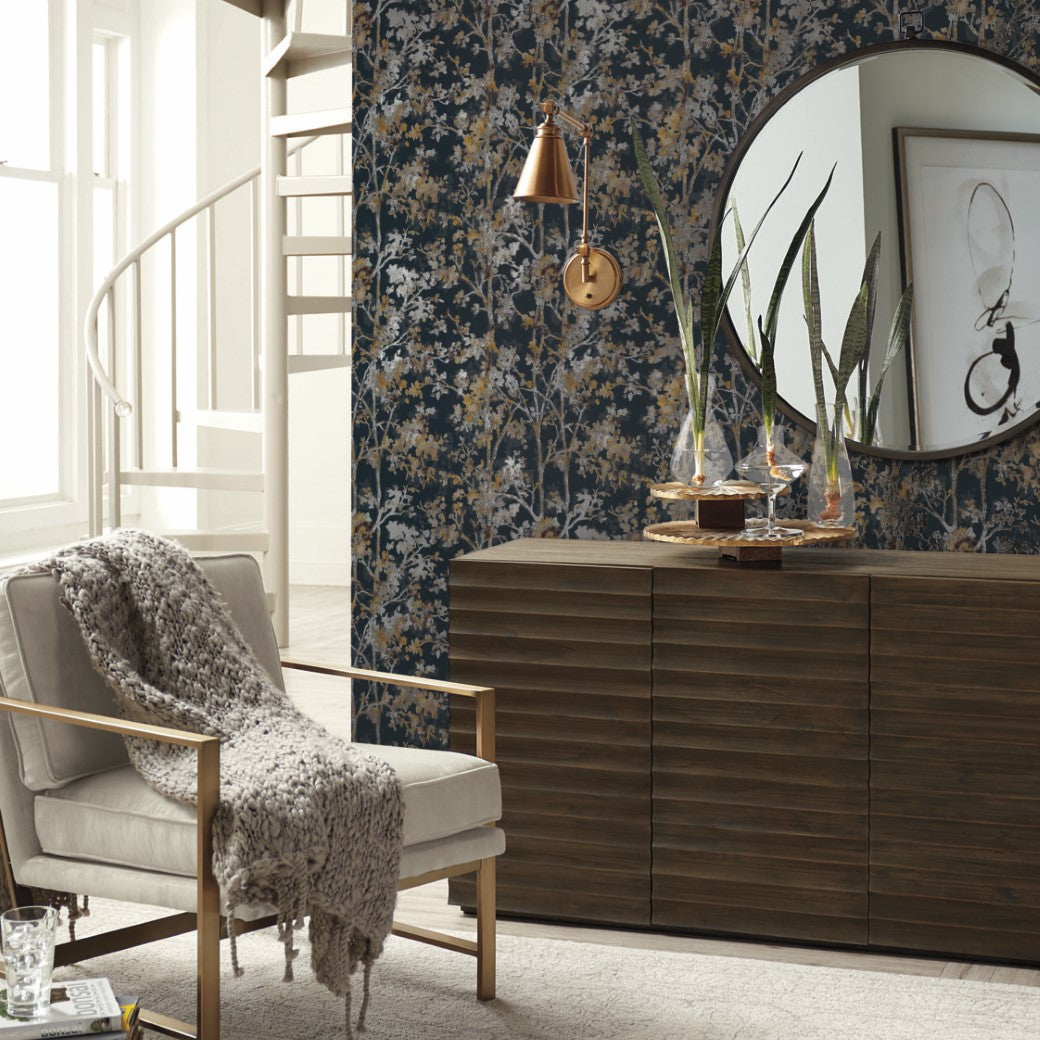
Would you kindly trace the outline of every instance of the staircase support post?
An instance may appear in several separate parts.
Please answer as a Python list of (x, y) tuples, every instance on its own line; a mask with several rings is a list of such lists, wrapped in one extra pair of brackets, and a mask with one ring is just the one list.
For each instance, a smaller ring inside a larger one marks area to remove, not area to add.
[[(261, 338), (262, 350), (263, 466), (265, 474), (264, 517), (271, 544), (264, 563), (267, 591), (275, 593), (274, 627), (279, 646), (287, 646), (289, 635), (288, 612), (289, 607), (288, 406), (288, 330), (286, 314), (287, 265), (281, 249), (286, 231), (286, 205), (277, 192), (277, 177), (287, 175), (286, 142), (270, 133), (271, 118), (287, 112), (287, 84), (283, 70), (263, 77), (261, 107), (262, 114), (261, 227)], [(264, 4), (263, 54), (270, 53), (287, 32), (283, 4)]]

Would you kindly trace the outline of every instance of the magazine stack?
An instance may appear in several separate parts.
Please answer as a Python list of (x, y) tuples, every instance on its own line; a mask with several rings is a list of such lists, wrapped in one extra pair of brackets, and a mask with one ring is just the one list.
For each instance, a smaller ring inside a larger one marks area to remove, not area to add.
[(0, 1040), (46, 1040), (50, 1038), (89, 1038), (93, 1040), (140, 1040), (141, 1031), (137, 1023), (139, 1008), (138, 998), (116, 997), (107, 979), (90, 979), (65, 982), (53, 985), (50, 1005), (46, 1012), (31, 1019), (13, 1017), (8, 1011), (6, 986), (0, 977)]

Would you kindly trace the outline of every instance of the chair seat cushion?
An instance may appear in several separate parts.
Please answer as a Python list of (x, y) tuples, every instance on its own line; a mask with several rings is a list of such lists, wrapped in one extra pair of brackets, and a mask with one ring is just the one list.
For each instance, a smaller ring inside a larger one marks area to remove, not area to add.
[[(121, 767), (91, 776), (36, 795), (34, 806), (36, 830), (44, 853), (193, 877), (196, 872), (195, 809), (154, 792), (132, 767)], [(450, 752), (359, 744), (358, 748), (383, 758), (395, 769), (403, 783), (405, 804), (404, 843), (406, 847), (455, 835), (501, 818), (501, 793), (497, 766), (479, 758)]]

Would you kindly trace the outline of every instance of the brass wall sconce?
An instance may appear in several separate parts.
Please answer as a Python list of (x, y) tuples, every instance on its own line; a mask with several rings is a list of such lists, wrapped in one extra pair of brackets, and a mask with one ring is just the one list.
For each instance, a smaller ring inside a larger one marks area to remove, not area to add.
[(563, 284), (566, 294), (576, 306), (593, 310), (605, 307), (617, 298), (621, 285), (621, 267), (611, 253), (589, 245), (589, 163), (592, 128), (561, 111), (554, 102), (544, 102), (541, 107), (546, 119), (537, 128), (534, 141), (513, 197), (521, 201), (540, 203), (572, 204), (578, 201), (576, 187), (559, 125), (554, 121), (556, 117), (582, 134), (584, 143), (583, 228), (577, 251), (569, 258), (563, 269)]

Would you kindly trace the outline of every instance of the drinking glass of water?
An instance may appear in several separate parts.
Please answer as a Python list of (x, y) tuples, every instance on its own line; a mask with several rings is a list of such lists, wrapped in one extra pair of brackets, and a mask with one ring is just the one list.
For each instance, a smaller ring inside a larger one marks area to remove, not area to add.
[(7, 998), (7, 1014), (19, 1018), (34, 1018), (44, 1013), (49, 1007), (53, 971), (57, 912), (53, 907), (31, 906), (12, 909), (0, 916), (0, 932), (6, 978)]

